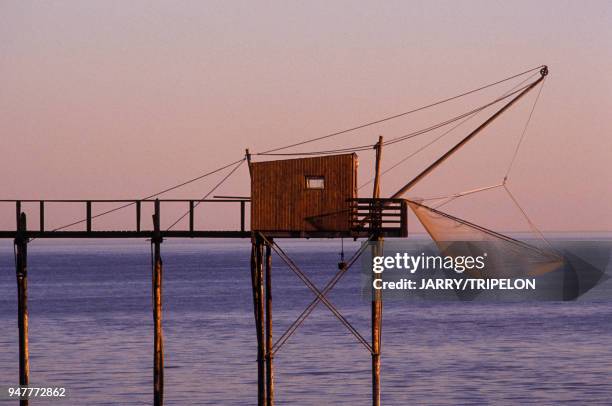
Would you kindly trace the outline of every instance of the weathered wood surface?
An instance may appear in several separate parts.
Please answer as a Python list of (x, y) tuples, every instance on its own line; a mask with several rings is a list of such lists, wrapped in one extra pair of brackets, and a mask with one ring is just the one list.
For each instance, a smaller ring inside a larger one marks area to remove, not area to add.
[(264, 320), (265, 316), (264, 307), (264, 292), (263, 243), (260, 237), (254, 235), (252, 240), (251, 263), (251, 271), (255, 321), (257, 349), (258, 391), (258, 406), (264, 406), (266, 403), (266, 372), (265, 337), (265, 325)]
[[(266, 396), (267, 394), (266, 403), (267, 406), (274, 406), (274, 380), (273, 357), (272, 349), (273, 345), (272, 300), (272, 263), (271, 246), (267, 242), (265, 245), (265, 300), (266, 303), (265, 308), (266, 318), (265, 322), (266, 332)], [(273, 243), (271, 239), (268, 242)]]
[[(251, 230), (264, 231), (267, 236), (279, 231), (289, 232), (312, 231), (349, 231), (351, 211), (348, 200), (357, 196), (357, 157), (354, 153), (328, 156), (251, 163)], [(324, 189), (307, 189), (306, 178), (310, 176), (323, 176), (325, 184)]]
[[(29, 347), (28, 332), (29, 326), (27, 300), (27, 239), (25, 235), (27, 227), (26, 213), (20, 213), (18, 217), (18, 228), (19, 236), (15, 239), (16, 251), (16, 272), (18, 299), (18, 324), (19, 346), (19, 385), (24, 386), (29, 384)], [(26, 406), (30, 403), (26, 398), (19, 401), (21, 406)]]
[(164, 402), (164, 374), (163, 351), (162, 309), (162, 291), (163, 269), (161, 254), (161, 245), (162, 239), (160, 231), (160, 206), (159, 201), (155, 201), (155, 214), (153, 215), (154, 233), (152, 240), (154, 247), (154, 253), (152, 275), (152, 290), (154, 337), (154, 366), (153, 370), (154, 396), (154, 406), (162, 406)]
[[(372, 288), (371, 322), (372, 346), (372, 402), (373, 406), (380, 406), (381, 386), (380, 378), (381, 366), (381, 344), (382, 322), (382, 291)], [(377, 144), (376, 150), (375, 173), (375, 179), (373, 189), (373, 198), (376, 199), (380, 198), (380, 180), (383, 138), (381, 135)], [(374, 240), (375, 244), (372, 247), (372, 257), (383, 255), (383, 238), (379, 232), (375, 231)], [(382, 226), (382, 218), (378, 216), (378, 220), (372, 222), (375, 230)], [(382, 278), (382, 274), (373, 274), (373, 278)]]

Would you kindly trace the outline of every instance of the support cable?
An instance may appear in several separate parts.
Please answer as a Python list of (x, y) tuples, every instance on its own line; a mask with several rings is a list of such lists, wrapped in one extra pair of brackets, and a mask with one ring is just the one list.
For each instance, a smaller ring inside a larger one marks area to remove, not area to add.
[[(214, 170), (203, 174), (176, 185), (172, 186), (148, 196), (138, 199), (141, 201), (153, 198), (187, 185), (214, 174), (244, 161), (244, 157), (242, 159), (232, 162)], [(136, 204), (136, 201), (127, 203), (91, 216), (91, 220), (120, 210)], [(87, 221), (87, 219), (82, 219), (56, 228), (50, 231), (59, 231)]]
[[(419, 153), (442, 138), (467, 121), (474, 117), (478, 113), (474, 113), (474, 114), (470, 116), (465, 118), (454, 126), (449, 129), (428, 143), (403, 158), (385, 170), (381, 172), (381, 177), (385, 174), (389, 172)], [(357, 190), (361, 190), (364, 187), (370, 184), (375, 180), (372, 177), (371, 179), (359, 186)]]
[(502, 185), (512, 201), (522, 214), (526, 220), (533, 232), (539, 236), (552, 250), (556, 252), (552, 245), (527, 214), (514, 195), (512, 194), (507, 185), (508, 178), (519, 152), (521, 146), (523, 142), (536, 107), (541, 95), (546, 79), (544, 79), (540, 87), (522, 131), (521, 135), (518, 141), (511, 160), (503, 180)]
[[(193, 209), (195, 209), (200, 203), (211, 195), (216, 190), (228, 179), (233, 175), (246, 159), (246, 157), (238, 162), (230, 172), (223, 178), (200, 200), (195, 203)], [(188, 210), (169, 226), (166, 230), (167, 232), (177, 224), (190, 213), (191, 210)]]
[(329, 134), (284, 146), (271, 149), (261, 152), (261, 155), (279, 151), (290, 148), (303, 145), (325, 139), (375, 125), (420, 111), (469, 95), (508, 81), (540, 69), (545, 65), (540, 65), (540, 66), (533, 68), (527, 70), (498, 81), (484, 85), (480, 87), (439, 101), (404, 112), (366, 123), (350, 128)]
[(504, 182), (503, 186), (510, 198), (523, 215), (533, 232), (541, 238), (549, 247), (552, 250), (556, 253), (556, 250), (540, 230), (530, 218), (522, 207), (518, 202), (514, 195), (512, 194)]
[[(431, 126), (391, 139), (383, 143), (384, 146), (390, 145), (410, 139), (448, 125), (482, 111), (526, 89), (530, 85), (526, 85), (499, 97), (488, 103), (449, 119), (435, 124)], [(311, 151), (287, 153), (269, 153), (265, 152), (253, 154), (256, 155), (281, 156), (298, 155), (321, 155), (345, 153), (358, 152), (372, 149), (375, 144), (368, 144), (366, 145), (362, 145), (339, 149), (316, 151)]]
[(493, 185), (479, 188), (446, 196), (440, 196), (431, 198), (421, 199), (424, 201), (439, 200), (443, 200), (443, 201), (432, 207), (437, 209), (453, 201), (458, 198), (473, 194), (498, 188), (504, 186), (504, 182), (497, 184)]
[(537, 104), (538, 102), (546, 81), (546, 77), (542, 83), (533, 104), (527, 120), (522, 131), (521, 135), (517, 144), (508, 168), (504, 177), (504, 182), (506, 181), (509, 175), (518, 154), (522, 143), (524, 139), (529, 125)]
[[(481, 110), (472, 113), (455, 125), (428, 143), (401, 159), (390, 167), (386, 169), (381, 173), (381, 177), (397, 167), (433, 144), (460, 126), (473, 118), (483, 110)], [(525, 79), (510, 89), (505, 93), (500, 96), (501, 97), (510, 95), (509, 93), (514, 91), (539, 73), (536, 72)], [(359, 186), (358, 190), (366, 186), (374, 181), (374, 178), (371, 178), (370, 180), (360, 186)]]
[(431, 208), (438, 209), (458, 198), (472, 194), (493, 189), (500, 187), (504, 188), (513, 203), (521, 213), (527, 222), (533, 233), (539, 236), (549, 247), (551, 249), (556, 252), (554, 248), (541, 231), (531, 219), (523, 207), (519, 203), (515, 196), (512, 194), (507, 185), (509, 175), (520, 149), (520, 147), (525, 138), (527, 130), (543, 89), (545, 81), (544, 79), (532, 106), (528, 117), (526, 121), (516, 146), (509, 165), (501, 183), (495, 185), (458, 193), (451, 195), (423, 199), (421, 201), (446, 199)]

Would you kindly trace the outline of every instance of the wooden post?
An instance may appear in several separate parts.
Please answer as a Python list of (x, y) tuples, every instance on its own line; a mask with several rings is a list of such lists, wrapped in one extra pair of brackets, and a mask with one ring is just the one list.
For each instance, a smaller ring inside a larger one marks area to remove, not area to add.
[(257, 346), (258, 382), (258, 405), (262, 406), (266, 405), (265, 362), (264, 323), (263, 263), (262, 259), (263, 253), (263, 245), (260, 237), (257, 235), (252, 237), (251, 270), (254, 305), (255, 324), (256, 328)]
[(45, 218), (44, 201), (41, 200), (39, 203), (39, 228), (41, 232), (44, 232), (44, 228)]
[(86, 204), (86, 226), (87, 232), (90, 232), (92, 228), (92, 220), (91, 201), (87, 201)]
[(250, 175), (251, 173), (251, 155), (249, 150), (248, 147), (245, 151), (245, 158), (246, 158), (249, 170)]
[(245, 230), (245, 201), (243, 200), (241, 201), (240, 202), (240, 211), (241, 209), (240, 225), (241, 231), (244, 232)]
[(153, 375), (154, 387), (154, 406), (163, 406), (164, 380), (163, 353), (162, 311), (162, 262), (160, 250), (162, 239), (160, 229), (160, 202), (156, 198), (155, 205), (155, 213), (153, 216), (154, 231), (152, 241), (154, 248), (154, 263), (152, 275), (153, 311), (154, 333), (154, 371)]
[(406, 200), (402, 200), (401, 203), (401, 210), (400, 208), (401, 216), (400, 224), (401, 232), (401, 236), (403, 237), (407, 237), (408, 235), (408, 222), (407, 224), (408, 219), (407, 214), (408, 216), (408, 206)]
[(136, 201), (136, 228), (137, 232), (140, 232), (141, 230), (141, 201), (139, 200), (140, 201)]
[(19, 231), (20, 223), (20, 219), (22, 211), (21, 210), (21, 201), (16, 201), (16, 226)]
[(272, 351), (273, 341), (272, 307), (272, 273), (271, 275), (272, 264), (271, 245), (274, 241), (270, 238), (265, 245), (265, 298), (266, 304), (265, 308), (266, 316), (265, 330), (266, 336), (266, 391), (266, 406), (274, 406), (274, 382), (273, 359), (273, 355)]
[[(372, 287), (372, 301), (371, 312), (372, 324), (371, 328), (372, 340), (372, 404), (376, 406), (380, 405), (381, 386), (380, 381), (381, 357), (381, 342), (382, 320), (382, 291)], [(383, 137), (380, 136), (376, 148), (375, 178), (373, 192), (373, 198), (380, 198), (380, 168), (382, 155)], [(374, 233), (373, 241), (376, 243), (372, 246), (372, 257), (382, 255), (382, 243), (383, 239), (379, 229), (382, 225), (382, 217), (376, 219), (372, 218), (372, 222)], [(373, 278), (381, 278), (381, 274), (373, 274)]]
[[(28, 336), (28, 320), (27, 297), (27, 242), (26, 232), (27, 228), (26, 213), (20, 213), (17, 236), (15, 240), (16, 252), (16, 272), (18, 295), (18, 322), (19, 344), (19, 385), (24, 386), (29, 384), (29, 359)], [(26, 399), (20, 401), (20, 406), (27, 406), (30, 402)]]
[(192, 232), (194, 231), (194, 202), (195, 201), (191, 200), (189, 202), (189, 231)]
[(383, 136), (379, 136), (379, 140), (375, 147), (376, 151), (375, 170), (375, 174), (373, 188), (373, 198), (380, 198), (380, 174), (382, 154)]
[[(372, 306), (372, 311), (371, 315), (372, 319), (372, 397), (372, 404), (375, 406), (380, 406), (381, 386), (381, 381), (380, 377), (381, 367), (381, 344), (382, 322), (382, 307), (383, 307), (381, 290), (373, 289)], [(379, 236), (374, 240), (375, 244), (372, 248), (372, 256), (378, 256), (382, 255), (382, 250), (383, 238)], [(380, 274), (376, 274), (373, 278), (381, 278)]]

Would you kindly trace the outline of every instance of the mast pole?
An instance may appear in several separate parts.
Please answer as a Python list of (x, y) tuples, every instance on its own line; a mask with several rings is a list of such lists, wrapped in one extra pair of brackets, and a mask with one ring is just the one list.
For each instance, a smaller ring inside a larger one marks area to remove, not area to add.
[(398, 198), (402, 196), (433, 170), (479, 133), (515, 103), (529, 92), (541, 82), (542, 82), (548, 73), (548, 69), (545, 65), (540, 71), (540, 77), (516, 96), (479, 126), (424, 170), (404, 186), (391, 196), (391, 198)]
[[(381, 358), (382, 305), (382, 295), (380, 290), (372, 288), (371, 316), (372, 354), (372, 402), (373, 406), (380, 406), (381, 387), (380, 382)], [(371, 224), (374, 231), (372, 250), (372, 257), (382, 255), (383, 238), (381, 234), (382, 220), (380, 211), (383, 207), (375, 200), (371, 209)], [(383, 137), (380, 136), (376, 147), (375, 177), (373, 189), (373, 198), (376, 199), (380, 198), (380, 171), (382, 155)], [(381, 274), (373, 274), (373, 278), (381, 278)]]

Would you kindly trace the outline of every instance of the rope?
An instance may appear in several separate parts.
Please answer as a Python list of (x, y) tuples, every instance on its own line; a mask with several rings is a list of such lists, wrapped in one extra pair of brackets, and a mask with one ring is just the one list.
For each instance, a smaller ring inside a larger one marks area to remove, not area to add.
[[(383, 143), (384, 146), (390, 145), (410, 139), (448, 125), (452, 123), (475, 114), (520, 92), (528, 87), (527, 85), (502, 96), (490, 102), (472, 110), (433, 125), (389, 140)], [(364, 145), (346, 148), (330, 150), (287, 153), (258, 153), (254, 155), (278, 156), (295, 155), (320, 155), (359, 152), (372, 149), (375, 144), (367, 144), (369, 145)]]
[[(246, 159), (246, 158), (241, 159), (243, 160), (238, 161), (235, 167), (223, 178), (200, 200), (194, 204), (194, 209), (204, 200), (207, 198), (219, 187), (239, 168)], [(169, 226), (166, 231), (168, 231), (172, 228), (177, 224), (191, 212), (188, 210)]]
[(422, 201), (440, 200), (452, 198), (457, 198), (476, 193), (496, 188), (503, 186), (503, 183), (493, 185), (469, 190), (449, 195), (442, 196), (438, 196), (419, 199)]
[(519, 152), (521, 146), (524, 140), (527, 130), (540, 97), (543, 90), (546, 79), (544, 79), (531, 108), (530, 112), (516, 146), (508, 168), (503, 179), (502, 185), (512, 201), (522, 214), (528, 223), (533, 232), (539, 236), (554, 252), (555, 250), (550, 242), (549, 242), (541, 231), (529, 217), (526, 212), (515, 197), (510, 191), (507, 185), (507, 181), (511, 170)]
[[(470, 120), (476, 116), (481, 110), (472, 113), (464, 118), (464, 119), (457, 124), (446, 131), (439, 136), (435, 138), (431, 141), (402, 159), (394, 164), (390, 167), (385, 170), (381, 173), (381, 177), (392, 170), (399, 166), (406, 161), (430, 146), (457, 128), (466, 122)], [(539, 73), (536, 72), (525, 79), (510, 89), (499, 97), (509, 96), (523, 89), (518, 90), (514, 90), (531, 79)], [(370, 180), (360, 186), (359, 186), (358, 190), (366, 186), (374, 181), (374, 178), (371, 178)], [(509, 92), (514, 92), (512, 94)]]
[(521, 212), (531, 228), (533, 232), (537, 234), (555, 253), (556, 251), (552, 245), (546, 238), (540, 230), (530, 218), (514, 196), (510, 191), (504, 182), (503, 186), (507, 193), (516, 206)]
[(528, 87), (528, 84), (526, 86), (519, 88), (488, 103), (472, 110), (455, 117), (422, 130), (411, 133), (398, 137), (397, 137), (385, 142), (383, 145), (391, 145), (414, 137), (447, 125), (454, 122), (479, 112), (522, 91)]
[[(434, 198), (421, 199), (424, 200), (422, 201), (448, 199), (435, 206), (435, 208), (439, 208), (458, 198), (471, 194), (492, 189), (503, 186), (509, 194), (510, 193), (506, 185), (509, 173), (515, 160), (524, 137), (530, 121), (543, 88), (545, 79), (540, 88), (522, 132), (516, 147), (508, 169), (503, 179), (502, 183), (495, 185), (481, 188), (452, 195)], [(542, 234), (529, 219), (512, 194), (510, 196), (519, 209), (533, 228), (531, 229), (537, 231), (544, 240), (550, 245), (550, 243), (544, 238)]]
[[(144, 197), (139, 200), (146, 200), (155, 197), (159, 196), (168, 192), (179, 188), (219, 172), (231, 166), (244, 161), (244, 157), (242, 159), (232, 162), (214, 170), (201, 175), (176, 185), (172, 186), (161, 191), (145, 197)], [(92, 219), (98, 218), (103, 216), (120, 210), (133, 205), (137, 202), (131, 202), (125, 204), (91, 216)], [(62, 230), (87, 221), (86, 217), (85, 219), (80, 220), (76, 221), (51, 230), (53, 232)]]
[(288, 153), (256, 153), (253, 155), (268, 156), (301, 156), (324, 155), (337, 154), (346, 153), (359, 152), (369, 150), (371, 150), (375, 144), (364, 145), (358, 146), (339, 149), (329, 150), (315, 151), (311, 151)]
[[(406, 161), (425, 149), (440, 139), (445, 136), (464, 123), (474, 117), (477, 113), (471, 116), (466, 118), (431, 141), (397, 162), (393, 165), (385, 170), (381, 172), (380, 176), (382, 176), (394, 169)], [(374, 177), (358, 187), (358, 191), (359, 190), (373, 182), (375, 178)]]
[(478, 190), (470, 191), (451, 196), (446, 200), (434, 206), (435, 209), (438, 209), (455, 200), (458, 198), (474, 193), (476, 193), (488, 190), (497, 188), (503, 186), (503, 183), (499, 184), (488, 187), (482, 188)]
[[(472, 194), (500, 187), (503, 187), (514, 204), (523, 215), (532, 231), (536, 234), (554, 251), (553, 245), (549, 242), (541, 231), (529, 217), (514, 195), (512, 194), (507, 185), (508, 177), (519, 152), (521, 144), (524, 140), (528, 127), (543, 89), (545, 80), (544, 80), (535, 99), (516, 146), (508, 168), (500, 184), (493, 185), (451, 195), (445, 196), (422, 199), (422, 201), (447, 199), (433, 208), (426, 207), (434, 211), (443, 206), (458, 198)], [(396, 164), (388, 170), (392, 169), (408, 158), (406, 158)], [(463, 221), (460, 221), (469, 225), (474, 226), (474, 224)], [(458, 218), (449, 215), (448, 216), (458, 221)], [(420, 151), (419, 150), (408, 156), (410, 157)], [(446, 133), (438, 137), (433, 142), (445, 135)], [(479, 227), (484, 231), (492, 231)], [(447, 133), (453, 130), (451, 128)], [(460, 122), (457, 126), (461, 124)], [(426, 147), (432, 143), (425, 146)]]
[(537, 70), (541, 69), (543, 65), (540, 66), (533, 68), (527, 70), (498, 81), (488, 84), (472, 90), (464, 92), (455, 96), (444, 99), (440, 101), (423, 106), (404, 112), (366, 123), (340, 131), (292, 144), (267, 150), (258, 154), (260, 155), (264, 155), (290, 148), (303, 145), (361, 129), (378, 124), (404, 116), (436, 106), (477, 92), (511, 80)]
[(536, 106), (538, 102), (543, 89), (545, 84), (546, 78), (545, 78), (542, 83), (533, 104), (527, 120), (525, 124), (518, 142), (508, 168), (504, 177), (504, 180), (508, 180), (507, 179), (515, 161), (529, 125)]
[[(486, 104), (442, 122), (436, 124), (389, 140), (383, 143), (383, 145), (390, 145), (407, 140), (432, 131), (479, 112), (517, 93), (527, 88), (529, 86), (524, 86), (498, 98)], [(367, 144), (369, 145), (364, 145), (346, 148), (330, 150), (287, 153), (258, 153), (254, 155), (282, 155), (319, 155), (345, 153), (364, 151), (372, 149), (375, 144)]]

